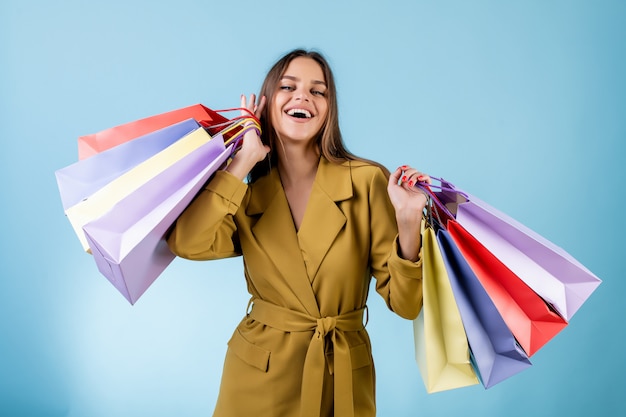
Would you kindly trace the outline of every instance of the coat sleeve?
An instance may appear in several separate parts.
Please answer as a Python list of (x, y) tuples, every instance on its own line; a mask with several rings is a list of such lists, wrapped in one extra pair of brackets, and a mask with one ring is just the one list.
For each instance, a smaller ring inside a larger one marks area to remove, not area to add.
[(198, 260), (209, 260), (236, 256), (241, 255), (234, 215), (242, 204), (248, 185), (226, 171), (218, 171), (212, 179), (178, 218), (167, 239), (170, 250), (178, 256), (189, 259)]
[(376, 280), (376, 290), (383, 298), (390, 309), (401, 317), (412, 320), (416, 318), (422, 306), (422, 254), (420, 249), (419, 260), (414, 262), (399, 257), (399, 250), (397, 228), (394, 209), (389, 199), (387, 191), (388, 180), (382, 170), (378, 169), (372, 180), (369, 197), (371, 230), (371, 251), (370, 258), (372, 274)]

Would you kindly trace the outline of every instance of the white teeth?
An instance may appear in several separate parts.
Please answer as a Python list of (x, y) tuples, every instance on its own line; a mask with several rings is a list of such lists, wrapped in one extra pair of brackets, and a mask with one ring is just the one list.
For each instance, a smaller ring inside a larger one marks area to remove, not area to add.
[(288, 115), (301, 118), (310, 118), (312, 117), (310, 112), (304, 109), (300, 109), (296, 108), (297, 109), (290, 109), (287, 113)]

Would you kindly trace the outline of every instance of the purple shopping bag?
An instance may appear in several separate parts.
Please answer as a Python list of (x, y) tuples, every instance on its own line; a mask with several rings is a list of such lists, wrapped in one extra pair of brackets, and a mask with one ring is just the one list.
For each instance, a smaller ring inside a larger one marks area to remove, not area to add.
[(600, 284), (601, 280), (563, 249), (510, 217), (472, 195), (462, 191), (441, 179), (441, 191), (434, 193), (453, 214), (458, 224), (473, 236), (508, 268), (557, 311), (560, 316), (569, 321), (576, 312)]
[(176, 257), (169, 249), (165, 240), (165, 234), (178, 217), (210, 177), (228, 158), (232, 153), (232, 146), (225, 148), (222, 136), (218, 135), (166, 169), (116, 204), (109, 212), (85, 225), (83, 229), (99, 270), (131, 304), (135, 303), (139, 298), (171, 262)]
[(527, 355), (517, 342), (501, 315), (469, 265), (446, 230), (440, 228), (437, 232), (437, 239), (448, 273), (452, 288), (463, 323), (470, 348), (472, 360), (480, 380), (485, 388), (489, 388), (531, 366)]
[(57, 170), (55, 174), (64, 210), (78, 203), (127, 171), (142, 162), (166, 148), (173, 143), (200, 127), (199, 123), (193, 119), (189, 119), (150, 133), (77, 162), (64, 168)]

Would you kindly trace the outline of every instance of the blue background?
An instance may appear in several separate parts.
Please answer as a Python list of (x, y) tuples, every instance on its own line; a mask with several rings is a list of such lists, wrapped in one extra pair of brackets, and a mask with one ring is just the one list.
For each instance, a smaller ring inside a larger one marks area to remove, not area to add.
[(198, 0), (156, 1), (3, 0), (0, 5), (0, 117), (3, 239), (0, 266), (0, 416), (124, 417), (129, 416), (209, 416), (216, 398), (227, 340), (245, 310), (247, 300), (240, 259), (201, 263), (177, 259), (133, 307), (98, 272), (90, 256), (83, 253), (60, 204), (54, 171), (77, 160), (77, 137), (129, 121), (200, 102), (213, 108), (237, 107), (239, 94), (257, 92), (269, 65), (293, 47), (317, 48), (326, 54), (335, 71), (339, 89), (341, 125), (349, 148), (359, 155), (379, 160), (390, 168), (406, 163), (447, 179), (521, 221), (567, 250), (604, 281), (566, 328), (533, 357), (533, 367), (486, 391), (480, 386), (427, 395), (414, 360), (412, 325), (387, 311), (379, 296), (371, 292), (369, 325), (377, 368), (379, 416), (475, 415), (492, 416), (549, 416), (626, 415), (624, 400), (625, 340), (621, 308), (626, 288), (622, 265), (624, 226), (622, 186), (626, 132), (626, 2), (605, 0), (453, 1), (202, 1)]

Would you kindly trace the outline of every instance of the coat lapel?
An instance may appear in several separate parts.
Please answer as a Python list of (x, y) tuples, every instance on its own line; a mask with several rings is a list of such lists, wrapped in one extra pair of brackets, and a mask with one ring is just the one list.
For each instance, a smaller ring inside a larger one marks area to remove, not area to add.
[(332, 163), (321, 157), (316, 176), (300, 230), (296, 233), (288, 202), (283, 189), (277, 169), (273, 169), (267, 176), (258, 180), (254, 185), (246, 212), (248, 216), (262, 215), (252, 228), (253, 234), (309, 314), (316, 317), (320, 316), (319, 308), (311, 285), (324, 258), (331, 247), (335, 239), (346, 223), (346, 218), (337, 203), (353, 196), (352, 181), (349, 161), (340, 165)]
[(252, 232), (260, 245), (274, 264), (301, 303), (308, 314), (319, 318), (320, 312), (310, 282), (307, 278), (307, 273), (288, 204), (277, 170), (273, 169), (267, 176), (257, 181), (254, 185), (246, 212), (250, 216), (261, 214), (260, 218), (252, 228)]
[(353, 193), (349, 161), (341, 165), (331, 163), (324, 158), (321, 159), (303, 220), (297, 235), (301, 251), (305, 261), (307, 274), (311, 283), (313, 282), (321, 263), (332, 245), (335, 239), (346, 223), (346, 218), (337, 203), (352, 197)]

